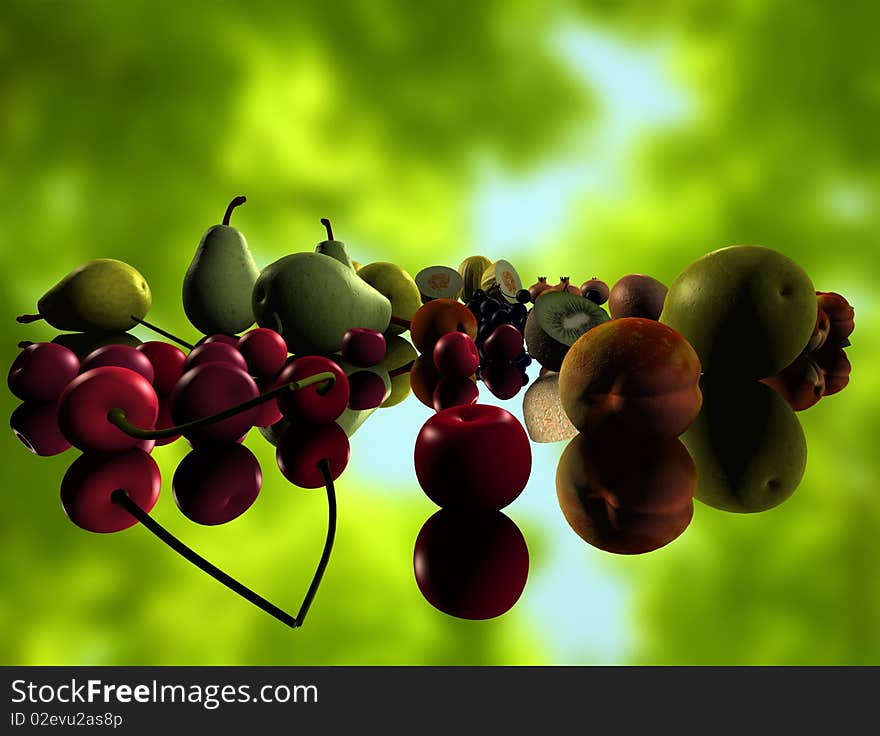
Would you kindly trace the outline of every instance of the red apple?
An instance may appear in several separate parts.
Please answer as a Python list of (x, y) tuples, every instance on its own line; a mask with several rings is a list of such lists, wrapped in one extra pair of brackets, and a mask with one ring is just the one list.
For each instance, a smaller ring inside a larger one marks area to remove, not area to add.
[(474, 507), (488, 509), (499, 509), (505, 507), (519, 496), (528, 481), (531, 469), (531, 448), (525, 429), (511, 413), (498, 406), (475, 404), (449, 408), (439, 412), (428, 420), (419, 432), (415, 446), (414, 460), (417, 477), (426, 495), (441, 507)]

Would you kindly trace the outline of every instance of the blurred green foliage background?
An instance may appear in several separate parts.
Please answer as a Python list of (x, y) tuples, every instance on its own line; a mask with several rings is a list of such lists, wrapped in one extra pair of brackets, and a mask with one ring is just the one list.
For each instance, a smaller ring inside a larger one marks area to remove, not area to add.
[[(568, 529), (556, 505), (552, 473), (562, 445), (537, 448), (534, 480), (508, 512), (525, 532), (533, 559), (529, 582), (518, 606), (497, 621), (467, 622), (448, 618), (423, 601), (412, 576), (412, 546), (432, 507), (410, 473), (388, 479), (359, 469), (357, 447), (339, 484), (340, 522), (334, 556), (306, 627), (293, 633), (187, 565), (138, 527), (107, 537), (84, 533), (64, 518), (56, 489), (74, 451), (47, 460), (29, 455), (8, 431), (2, 435), (0, 661), (4, 664), (879, 664), (880, 655), (880, 508), (878, 434), (880, 332), (876, 315), (880, 229), (880, 51), (875, 38), (880, 12), (872, 2), (653, 0), (437, 2), (30, 2), (6, 0), (0, 15), (0, 304), (3, 365), (13, 362), (18, 340), (50, 338), (48, 327), (18, 325), (12, 320), (70, 269), (93, 257), (115, 257), (137, 266), (153, 286), (151, 320), (191, 337), (180, 303), (181, 280), (201, 235), (237, 193), (249, 199), (234, 215), (261, 266), (324, 238), (317, 219), (328, 215), (355, 260), (395, 260), (411, 271), (478, 253), (512, 260), (529, 284), (538, 273), (613, 281), (629, 272), (647, 272), (668, 283), (690, 260), (726, 244), (760, 243), (787, 253), (807, 269), (818, 289), (842, 292), (856, 308), (851, 386), (800, 415), (810, 444), (807, 473), (795, 496), (775, 510), (754, 516), (729, 515), (698, 505), (691, 527), (669, 547), (639, 558), (616, 558), (586, 546)], [(292, 490), (277, 473), (271, 447), (255, 435), (246, 441), (264, 465), (264, 492), (248, 514), (223, 528), (200, 528), (180, 516), (169, 493), (170, 476), (185, 450), (177, 444), (155, 450), (167, 484), (154, 514), (199, 551), (280, 605), (298, 606), (320, 553), (326, 514), (323, 493)], [(406, 467), (421, 420), (413, 399), (385, 416), (401, 430), (379, 449)], [(17, 402), (3, 391), (2, 410), (8, 417)]]

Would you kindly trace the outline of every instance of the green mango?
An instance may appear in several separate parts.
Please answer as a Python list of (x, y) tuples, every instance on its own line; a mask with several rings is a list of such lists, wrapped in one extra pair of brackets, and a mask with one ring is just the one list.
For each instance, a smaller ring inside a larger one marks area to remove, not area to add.
[(243, 197), (237, 197), (229, 205), (222, 223), (211, 227), (204, 233), (184, 278), (183, 287), (183, 306), (187, 317), (194, 327), (206, 335), (219, 334), (237, 334), (252, 325), (254, 321), (252, 302), (253, 287), (259, 275), (259, 271), (243, 234), (235, 228), (228, 225), (232, 209), (247, 200)]

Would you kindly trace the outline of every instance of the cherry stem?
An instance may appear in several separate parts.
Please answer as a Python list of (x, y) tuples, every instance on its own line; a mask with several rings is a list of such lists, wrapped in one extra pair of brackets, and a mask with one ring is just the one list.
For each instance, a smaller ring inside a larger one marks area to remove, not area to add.
[(405, 327), (406, 329), (410, 329), (411, 321), (404, 318), (392, 315), (390, 318), (390, 324), (393, 324)]
[(132, 319), (139, 324), (159, 334), (189, 350), (193, 349), (194, 345), (187, 342), (169, 332), (166, 331), (161, 328), (131, 314), (131, 319)]
[(228, 205), (222, 221), (222, 225), (229, 226), (230, 218), (234, 209), (247, 201), (246, 196), (237, 196)]
[(328, 218), (322, 218), (320, 221), (325, 228), (327, 232), (328, 240), (334, 240), (333, 232), (332, 229), (331, 224)]
[(128, 435), (140, 439), (160, 439), (183, 434), (192, 429), (208, 424), (220, 421), (257, 406), (278, 396), (287, 391), (296, 391), (318, 383), (328, 382), (324, 392), (333, 387), (336, 379), (334, 374), (330, 372), (322, 372), (290, 383), (284, 384), (251, 399), (226, 409), (216, 414), (194, 420), (183, 424), (161, 429), (147, 429), (135, 426), (129, 423), (124, 410), (120, 408), (113, 408), (108, 412), (107, 420)]
[(17, 317), (16, 320), (18, 323), (27, 324), (42, 320), (44, 317), (39, 314), (25, 314)]
[(335, 490), (329, 468), (329, 462), (323, 458), (318, 465), (324, 477), (327, 493), (329, 513), (327, 534), (321, 558), (298, 614), (294, 617), (270, 602), (208, 561), (178, 539), (149, 515), (149, 513), (136, 503), (124, 489), (117, 489), (111, 495), (111, 501), (127, 511), (161, 541), (198, 568), (246, 600), (291, 628), (296, 628), (302, 625), (306, 614), (314, 598), (328, 563), (335, 535), (336, 523), (336, 503)]
[(406, 364), (394, 370), (389, 372), (389, 378), (393, 378), (410, 372), (416, 361), (411, 361)]

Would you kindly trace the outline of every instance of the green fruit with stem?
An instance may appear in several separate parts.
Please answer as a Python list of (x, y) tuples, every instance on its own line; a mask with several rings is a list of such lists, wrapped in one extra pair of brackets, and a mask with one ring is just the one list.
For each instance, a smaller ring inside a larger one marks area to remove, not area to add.
[(28, 323), (43, 319), (52, 326), (60, 330), (113, 333), (124, 332), (133, 327), (146, 315), (152, 304), (151, 290), (141, 273), (129, 264), (115, 259), (95, 259), (73, 270), (41, 297), (37, 303), (38, 315), (21, 315), (16, 321)]
[(228, 206), (221, 224), (212, 226), (204, 234), (184, 278), (183, 287), (183, 308), (190, 322), (203, 334), (236, 334), (248, 328), (255, 321), (251, 299), (254, 285), (259, 275), (259, 271), (243, 234), (237, 229), (229, 225), (230, 216), (235, 208), (247, 201), (243, 195), (233, 199)]

